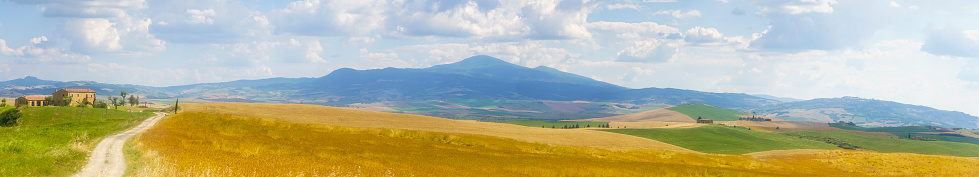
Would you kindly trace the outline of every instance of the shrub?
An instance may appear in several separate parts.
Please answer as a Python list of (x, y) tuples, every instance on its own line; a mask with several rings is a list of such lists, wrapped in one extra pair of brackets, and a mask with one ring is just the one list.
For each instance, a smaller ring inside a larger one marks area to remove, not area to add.
[(0, 126), (9, 127), (18, 125), (16, 121), (21, 117), (21, 115), (18, 109), (10, 109), (0, 113)]

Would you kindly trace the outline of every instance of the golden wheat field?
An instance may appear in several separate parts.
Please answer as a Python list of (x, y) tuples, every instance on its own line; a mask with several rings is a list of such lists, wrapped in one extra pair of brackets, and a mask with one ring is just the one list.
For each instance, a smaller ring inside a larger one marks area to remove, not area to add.
[(207, 103), (203, 104), (181, 104), (183, 112), (198, 112), (235, 115), (249, 117), (264, 118), (296, 123), (361, 128), (374, 128), (412, 130), (422, 131), (479, 135), (507, 138), (523, 141), (556, 145), (606, 148), (611, 149), (649, 149), (696, 153), (697, 152), (673, 145), (649, 139), (626, 135), (607, 132), (575, 129), (548, 129), (498, 123), (470, 121), (464, 121), (425, 116), (368, 111), (342, 108), (312, 105), (280, 104), (219, 103)]
[[(273, 109), (269, 106), (280, 106), (280, 113), (291, 109), (311, 114), (333, 111), (346, 119), (332, 118), (334, 123), (355, 122), (350, 114), (367, 115), (384, 126), (393, 126), (398, 124), (379, 119), (392, 119), (403, 121), (421, 119), (411, 115), (364, 112), (305, 105), (274, 105), (227, 103), (210, 103), (187, 106), (184, 112), (168, 118), (133, 140), (139, 155), (137, 160), (143, 163), (130, 173), (136, 176), (570, 176), (972, 176), (979, 175), (979, 160), (959, 157), (900, 153), (880, 153), (845, 150), (788, 150), (754, 153), (747, 155), (722, 155), (632, 148), (602, 148), (558, 145), (469, 133), (404, 130), (371, 127), (360, 121), (359, 127), (347, 127), (283, 121), (262, 117), (262, 111), (241, 111), (259, 117), (213, 113), (222, 107), (240, 106), (235, 109)], [(316, 115), (297, 120), (315, 121)], [(405, 129), (415, 124), (404, 122), (400, 126)], [(562, 142), (568, 145), (574, 141)]]
[(137, 148), (144, 152), (140, 161), (151, 162), (135, 172), (135, 176), (775, 176), (787, 170), (745, 156), (723, 155), (707, 155), (666, 151), (642, 150), (623, 151), (530, 143), (501, 138), (484, 136), (388, 129), (351, 128), (291, 123), (281, 121), (219, 114), (195, 113), (182, 113), (161, 121), (158, 125), (139, 136)]

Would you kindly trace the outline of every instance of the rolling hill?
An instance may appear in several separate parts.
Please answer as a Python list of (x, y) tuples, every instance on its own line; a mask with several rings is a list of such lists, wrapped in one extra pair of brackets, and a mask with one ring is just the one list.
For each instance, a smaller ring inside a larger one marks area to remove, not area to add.
[(945, 127), (979, 128), (979, 118), (971, 115), (956, 111), (945, 111), (927, 107), (873, 99), (867, 99), (855, 97), (843, 97), (841, 98), (825, 98), (777, 104), (751, 109), (757, 114), (789, 120), (824, 122), (831, 122), (844, 121), (869, 126), (894, 126), (917, 125), (929, 125)]

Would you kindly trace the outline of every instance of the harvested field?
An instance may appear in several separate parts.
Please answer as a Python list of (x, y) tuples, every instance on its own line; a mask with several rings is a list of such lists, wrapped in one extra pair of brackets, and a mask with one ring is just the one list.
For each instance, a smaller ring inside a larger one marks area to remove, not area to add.
[(632, 114), (622, 115), (602, 118), (598, 118), (579, 120), (577, 121), (586, 121), (609, 122), (647, 122), (651, 121), (662, 122), (678, 122), (695, 123), (696, 121), (685, 115), (674, 111), (663, 108), (664, 109), (659, 109), (648, 111)]
[(879, 153), (863, 151), (847, 150), (829, 150), (825, 151), (818, 151), (811, 153), (797, 153), (793, 154), (769, 156), (766, 161), (781, 165), (795, 167), (801, 171), (824, 169), (838, 170), (852, 172), (859, 172), (863, 175), (874, 176), (974, 176), (979, 173), (979, 161), (969, 158), (938, 155), (926, 155), (907, 153)]
[(706, 125), (708, 124), (689, 123), (679, 122), (610, 122), (609, 124), (611, 128), (625, 128), (636, 129), (659, 128), (694, 128)]
[(826, 127), (830, 126), (826, 123), (817, 122), (799, 121), (715, 121), (715, 123), (727, 125), (732, 126), (737, 126), (760, 127), (769, 127), (773, 128), (775, 127), (797, 129), (812, 129)]
[(203, 103), (201, 104), (181, 104), (181, 109), (185, 112), (197, 112), (223, 114), (272, 119), (295, 123), (362, 128), (398, 129), (447, 133), (455, 133), (501, 137), (523, 141), (556, 145), (603, 148), (620, 150), (637, 149), (666, 150), (680, 152), (699, 153), (681, 147), (649, 139), (615, 133), (589, 130), (573, 129), (561, 129), (539, 128), (499, 123), (464, 121), (416, 115), (378, 112), (313, 105), (279, 104), (218, 103)]
[(813, 154), (822, 151), (828, 151), (830, 150), (820, 149), (793, 149), (791, 150), (776, 150), (757, 152), (752, 153), (744, 154), (745, 155), (751, 156), (757, 159), (768, 159), (769, 157), (786, 155), (803, 154)]

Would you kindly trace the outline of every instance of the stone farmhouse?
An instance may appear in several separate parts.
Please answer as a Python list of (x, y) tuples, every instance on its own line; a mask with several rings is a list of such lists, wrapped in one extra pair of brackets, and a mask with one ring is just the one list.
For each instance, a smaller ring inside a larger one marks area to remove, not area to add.
[[(81, 104), (86, 102), (89, 104), (95, 103), (96, 92), (90, 89), (71, 89), (63, 88), (53, 93), (53, 99), (54, 105), (62, 106), (66, 105), (69, 106), (73, 106)], [(67, 103), (63, 103), (65, 97), (69, 97), (72, 99)]]
[(16, 107), (25, 106), (46, 106), (50, 104), (47, 100), (45, 100), (46, 95), (32, 95), (28, 96), (27, 95), (19, 97), (15, 101), (15, 105)]

